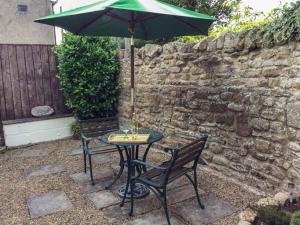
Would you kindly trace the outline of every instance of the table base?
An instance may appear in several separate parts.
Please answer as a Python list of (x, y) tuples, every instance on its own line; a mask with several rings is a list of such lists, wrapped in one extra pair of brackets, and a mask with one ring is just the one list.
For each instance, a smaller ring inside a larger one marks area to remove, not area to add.
[[(134, 186), (134, 192), (133, 197), (136, 199), (146, 197), (150, 192), (148, 188), (144, 185), (140, 183), (136, 183)], [(122, 198), (124, 197), (126, 188), (126, 185), (122, 185), (120, 189), (118, 191), (118, 195)], [(126, 196), (126, 198), (130, 198), (131, 196), (131, 191), (129, 186)]]

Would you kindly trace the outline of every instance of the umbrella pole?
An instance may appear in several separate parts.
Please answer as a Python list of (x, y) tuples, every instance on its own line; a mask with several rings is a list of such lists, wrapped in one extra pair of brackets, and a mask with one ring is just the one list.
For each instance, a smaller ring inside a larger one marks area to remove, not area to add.
[(134, 39), (132, 34), (131, 36), (131, 117), (133, 116), (134, 110)]

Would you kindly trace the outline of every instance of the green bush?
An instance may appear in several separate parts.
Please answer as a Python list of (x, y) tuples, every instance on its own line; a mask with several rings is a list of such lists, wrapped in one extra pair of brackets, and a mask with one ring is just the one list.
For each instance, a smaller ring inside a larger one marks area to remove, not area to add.
[(119, 73), (118, 46), (116, 39), (105, 37), (90, 37), (76, 36), (70, 33), (64, 33), (62, 44), (55, 48), (55, 53), (57, 54), (59, 65), (58, 64), (59, 73), (58, 77), (66, 100), (66, 105), (81, 119), (112, 116), (116, 113), (116, 105), (118, 88), (117, 77)]
[(291, 217), (290, 213), (284, 211), (278, 210), (280, 209), (276, 206), (266, 206), (262, 207), (259, 207), (257, 210), (257, 216), (265, 223), (269, 225), (289, 225), (290, 223)]
[(291, 222), (290, 225), (300, 225), (300, 212), (295, 212), (292, 216)]
[(71, 125), (71, 129), (73, 136), (73, 137), (78, 138), (79, 138), (80, 134), (80, 123), (77, 121), (73, 122)]

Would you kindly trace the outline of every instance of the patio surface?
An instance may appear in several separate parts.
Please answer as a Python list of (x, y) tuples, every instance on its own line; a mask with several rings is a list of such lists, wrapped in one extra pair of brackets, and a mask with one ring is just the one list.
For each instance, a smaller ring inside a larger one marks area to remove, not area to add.
[[(80, 141), (72, 140), (63, 140), (35, 145), (25, 148), (8, 151), (0, 155), (0, 202), (0, 223), (5, 225), (18, 224), (93, 224), (156, 225), (165, 225), (166, 221), (163, 211), (154, 195), (150, 194), (147, 198), (135, 201), (134, 217), (128, 217), (129, 202), (122, 208), (118, 207), (120, 200), (117, 195), (117, 190), (124, 181), (124, 176), (109, 190), (104, 189), (105, 184), (117, 173), (118, 155), (99, 155), (94, 158), (94, 169), (96, 181), (96, 185), (90, 185), (88, 174), (83, 174), (83, 165), (80, 145)], [(172, 224), (211, 225), (234, 225), (238, 223), (238, 212), (244, 208), (251, 202), (255, 202), (259, 197), (239, 186), (211, 173), (206, 169), (199, 165), (199, 189), (202, 201), (206, 208), (202, 211), (197, 204), (193, 188), (184, 178), (172, 183), (169, 189), (168, 198)], [(164, 156), (153, 150), (150, 154), (151, 160), (157, 161)]]

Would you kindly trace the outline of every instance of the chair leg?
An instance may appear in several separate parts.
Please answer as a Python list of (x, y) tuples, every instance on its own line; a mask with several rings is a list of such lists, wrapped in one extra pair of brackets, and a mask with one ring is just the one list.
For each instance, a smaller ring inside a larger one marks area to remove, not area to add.
[[(129, 215), (132, 216), (133, 216), (133, 208), (134, 202), (133, 193), (134, 195), (133, 191), (131, 191), (131, 196), (130, 200), (131, 202), (131, 206)], [(134, 180), (130, 181), (130, 186), (131, 190), (133, 190), (134, 183), (133, 185), (134, 181), (132, 181)]]
[[(127, 195), (130, 182), (131, 176), (131, 171), (130, 164), (129, 162), (128, 169), (128, 173), (127, 180), (126, 184), (125, 191), (122, 201), (120, 205), (120, 207), (123, 207), (125, 202), (125, 200)], [(131, 188), (131, 192), (133, 195), (133, 191)]]
[(163, 206), (165, 213), (167, 219), (168, 225), (171, 225), (169, 214), (168, 210), (167, 201), (166, 194), (166, 190), (164, 190), (163, 195)]
[(198, 189), (198, 185), (197, 178), (196, 167), (194, 170), (194, 184), (193, 184), (196, 194), (196, 198), (197, 196), (198, 203), (201, 209), (204, 209), (205, 207), (201, 202), (199, 195)]
[(114, 179), (110, 184), (105, 187), (105, 189), (110, 189), (121, 176), (124, 170), (124, 164), (123, 162), (120, 166), (120, 169), (118, 173)]
[(84, 170), (85, 174), (87, 172), (87, 168), (86, 157), (86, 153), (84, 149), (83, 151), (84, 165)]
[(90, 172), (91, 184), (94, 185), (95, 184), (94, 181), (92, 167), (92, 163), (91, 156), (92, 155), (88, 154), (89, 160), (89, 166)]

